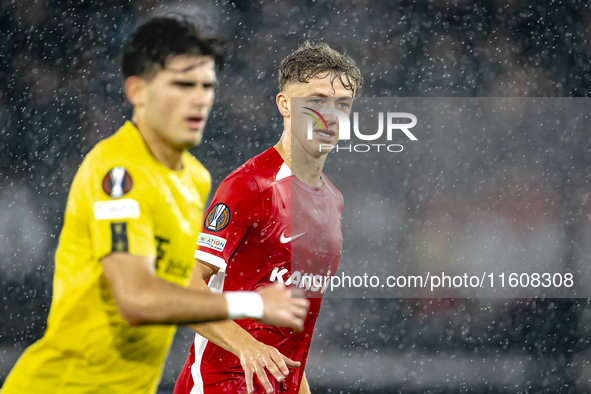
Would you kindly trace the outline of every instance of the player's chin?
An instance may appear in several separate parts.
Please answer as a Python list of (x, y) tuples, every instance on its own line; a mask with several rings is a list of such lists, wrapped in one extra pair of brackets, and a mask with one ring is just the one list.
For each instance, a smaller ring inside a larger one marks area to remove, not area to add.
[(316, 155), (320, 156), (328, 154), (334, 147), (336, 145), (337, 141), (335, 138), (334, 140), (330, 142), (318, 141), (313, 141), (311, 145), (310, 150)]
[(185, 140), (183, 141), (179, 141), (174, 144), (174, 149), (177, 151), (181, 152), (192, 148), (200, 144), (192, 141)]
[(329, 153), (334, 147), (336, 144), (337, 143), (332, 144), (328, 144), (324, 143), (319, 145), (319, 153), (324, 155)]
[(180, 142), (179, 140), (180, 145), (183, 145), (184, 149), (189, 149), (197, 145), (200, 145), (202, 141), (202, 132), (189, 132)]

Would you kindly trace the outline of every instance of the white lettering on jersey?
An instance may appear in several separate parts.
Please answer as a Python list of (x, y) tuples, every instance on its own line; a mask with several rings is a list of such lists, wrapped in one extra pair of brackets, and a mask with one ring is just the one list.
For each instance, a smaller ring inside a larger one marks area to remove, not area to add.
[(270, 278), (270, 282), (278, 281), (278, 282), (287, 286), (292, 284), (300, 288), (306, 288), (306, 290), (319, 291), (323, 294), (326, 290), (330, 281), (330, 269), (327, 276), (315, 275), (304, 273), (303, 274), (299, 271), (295, 271), (285, 280), (284, 276), (289, 271), (285, 268), (275, 267), (272, 272)]
[(285, 283), (283, 277), (284, 274), (288, 272), (288, 270), (284, 268), (279, 271), (279, 267), (275, 267), (272, 272), (271, 274), (270, 281), (273, 282), (277, 280), (282, 284)]

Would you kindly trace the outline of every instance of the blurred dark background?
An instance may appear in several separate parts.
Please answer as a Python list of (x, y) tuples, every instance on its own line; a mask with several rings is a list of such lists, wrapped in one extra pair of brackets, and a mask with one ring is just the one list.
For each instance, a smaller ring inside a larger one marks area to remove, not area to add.
[[(192, 152), (211, 172), (215, 188), (236, 167), (276, 142), (283, 128), (274, 102), (278, 63), (305, 39), (322, 40), (354, 57), (366, 81), (359, 95), (382, 97), (588, 97), (591, 92), (591, 4), (585, 1), (487, 0), (341, 1), (337, 0), (279, 1), (134, 1), (68, 2), (22, 0), (0, 2), (0, 383), (23, 350), (43, 334), (52, 292), (53, 260), (69, 186), (80, 162), (96, 142), (112, 134), (132, 112), (123, 95), (120, 69), (122, 44), (136, 24), (150, 16), (176, 12), (198, 15), (202, 23), (228, 40), (228, 64), (220, 76), (216, 102), (203, 143)], [(589, 344), (591, 337), (591, 308), (589, 299), (326, 299), (318, 323), (306, 373), (314, 393), (585, 393), (591, 391)], [(532, 146), (528, 136), (516, 133), (495, 143), (478, 141), (488, 147), (487, 166), (497, 168), (481, 201), (510, 201), (507, 216), (518, 224), (533, 220), (518, 215), (523, 202), (541, 202), (539, 226), (555, 229), (553, 237), (561, 261), (588, 264), (591, 250), (585, 241), (591, 236), (591, 139), (589, 133), (555, 135), (555, 141), (543, 152), (534, 147), (518, 158), (506, 146)], [(397, 241), (383, 247), (404, 250), (402, 258), (444, 261), (450, 250), (440, 244), (442, 231), (452, 232), (458, 225), (458, 208), (465, 204), (466, 188), (454, 188), (462, 172), (425, 174), (418, 165), (389, 171), (408, 192), (397, 194), (391, 203), (400, 208), (375, 218), (392, 224), (400, 232)], [(171, 391), (192, 339), (191, 330), (179, 329), (160, 385), (163, 393)], [(442, 148), (448, 149), (449, 168), (461, 168), (463, 159), (450, 142)], [(354, 222), (361, 207), (346, 197), (345, 219)], [(371, 237), (371, 233), (352, 225), (345, 228), (345, 237)], [(556, 152), (560, 153), (550, 166), (538, 163)], [(368, 199), (380, 202), (380, 190), (368, 192)], [(420, 162), (425, 157), (406, 157), (407, 163)], [(407, 187), (413, 179), (425, 180), (416, 187)], [(357, 253), (344, 245), (344, 255)]]

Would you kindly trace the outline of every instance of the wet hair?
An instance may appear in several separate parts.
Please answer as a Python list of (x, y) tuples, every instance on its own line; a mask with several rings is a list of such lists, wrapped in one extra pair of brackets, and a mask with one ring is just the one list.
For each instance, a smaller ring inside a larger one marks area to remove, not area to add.
[(354, 96), (358, 91), (363, 82), (362, 74), (352, 58), (345, 53), (342, 54), (335, 50), (325, 43), (315, 44), (307, 39), (300, 47), (282, 60), (279, 69), (279, 87), (283, 92), (290, 83), (306, 83), (321, 73), (329, 72), (331, 76), (331, 85), (337, 77), (345, 88), (352, 91)]
[(123, 53), (123, 76), (126, 80), (129, 76), (151, 77), (159, 70), (165, 67), (166, 63), (174, 56), (183, 55), (210, 56), (214, 61), (217, 70), (222, 70), (224, 63), (225, 52), (223, 48), (224, 40), (214, 36), (205, 36), (192, 20), (187, 15), (170, 15), (163, 17), (154, 17), (138, 27), (125, 42)]

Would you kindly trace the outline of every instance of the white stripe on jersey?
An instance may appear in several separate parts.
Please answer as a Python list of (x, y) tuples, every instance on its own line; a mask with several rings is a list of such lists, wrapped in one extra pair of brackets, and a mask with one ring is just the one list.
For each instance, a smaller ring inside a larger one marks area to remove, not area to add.
[(283, 162), (276, 176), (276, 181), (278, 181), (284, 178), (290, 177), (293, 174), (291, 170), (288, 165), (284, 162)]
[(227, 265), (224, 259), (213, 255), (201, 250), (196, 250), (194, 256), (196, 259), (201, 260), (205, 262), (215, 266), (219, 268), (219, 272), (225, 272)]
[[(194, 343), (195, 361), (191, 368), (191, 374), (193, 378), (194, 385), (189, 394), (204, 394), (203, 380), (201, 374), (201, 365), (203, 354), (206, 348), (208, 341), (207, 339), (196, 333)], [(208, 285), (213, 294), (221, 294), (223, 290), (225, 275), (225, 265), (222, 269), (221, 266), (218, 274), (214, 275), (210, 278)]]
[(335, 192), (329, 185), (323, 174), (321, 174), (322, 180), (323, 178), (324, 183), (328, 189), (334, 196), (338, 197), (338, 196)]
[[(284, 178), (294, 175), (290, 168), (289, 167), (285, 162), (283, 162), (276, 176), (276, 181), (278, 181)], [(324, 183), (327, 187), (328, 189), (333, 195), (339, 197), (336, 193), (329, 185), (323, 174), (321, 174), (321, 177)]]

